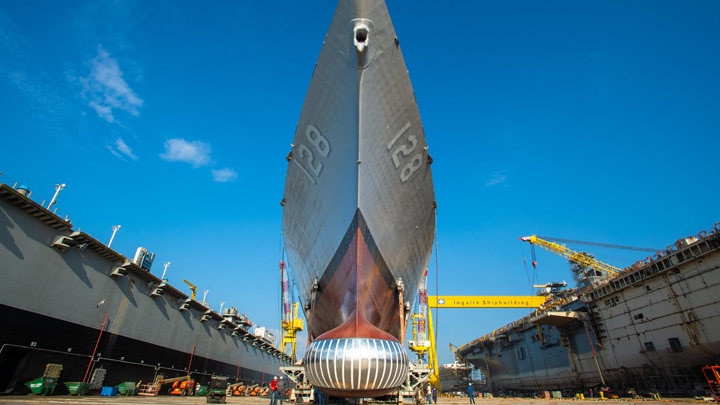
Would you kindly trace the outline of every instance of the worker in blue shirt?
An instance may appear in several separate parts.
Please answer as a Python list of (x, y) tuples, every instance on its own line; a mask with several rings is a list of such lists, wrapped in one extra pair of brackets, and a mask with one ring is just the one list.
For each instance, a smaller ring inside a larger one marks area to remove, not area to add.
[(474, 395), (474, 388), (471, 382), (470, 384), (469, 382), (467, 390), (471, 404), (475, 404)]

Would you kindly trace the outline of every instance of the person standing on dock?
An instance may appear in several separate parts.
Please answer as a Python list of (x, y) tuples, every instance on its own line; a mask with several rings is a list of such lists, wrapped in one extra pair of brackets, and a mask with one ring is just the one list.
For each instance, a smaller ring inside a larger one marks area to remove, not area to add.
[(326, 398), (327, 400), (326, 394), (316, 388), (315, 389), (315, 402), (319, 405), (326, 405)]
[(432, 388), (430, 384), (428, 384), (427, 387), (426, 395), (427, 403), (431, 405), (432, 403)]
[[(284, 377), (280, 376), (278, 382), (277, 380), (276, 389), (276, 398), (278, 398), (279, 398), (279, 405), (283, 405), (285, 387), (285, 383), (283, 378)], [(277, 399), (276, 399), (276, 403), (277, 403)]]
[(474, 388), (471, 382), (470, 384), (469, 382), (467, 390), (469, 398), (471, 404), (475, 404), (474, 395)]
[(277, 399), (277, 377), (276, 375), (270, 383), (269, 382), (270, 394), (270, 405), (276, 405)]

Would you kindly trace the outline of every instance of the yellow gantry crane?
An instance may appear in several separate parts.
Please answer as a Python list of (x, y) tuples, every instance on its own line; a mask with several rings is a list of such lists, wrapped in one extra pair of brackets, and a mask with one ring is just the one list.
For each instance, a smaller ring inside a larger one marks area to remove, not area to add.
[[(537, 308), (546, 302), (547, 298), (540, 296), (427, 296), (427, 269), (423, 276), (418, 293), (418, 311), (412, 315), (412, 332), (413, 340), (408, 342), (409, 349), (418, 355), (418, 360), (422, 362), (427, 353), (427, 364), (430, 371), (428, 378), (428, 383), (440, 391), (439, 365), (438, 361), (431, 308)], [(455, 356), (455, 351), (451, 344), (451, 350)]]
[[(539, 308), (547, 301), (547, 297), (539, 296), (427, 296), (426, 282), (422, 282), (418, 297), (419, 305), (419, 311), (413, 315), (413, 340), (409, 342), (409, 348), (421, 358), (427, 353), (428, 357), (428, 366), (431, 371), (427, 382), (432, 386), (440, 389), (439, 369), (431, 308)], [(455, 348), (451, 345), (451, 350), (455, 356)]]

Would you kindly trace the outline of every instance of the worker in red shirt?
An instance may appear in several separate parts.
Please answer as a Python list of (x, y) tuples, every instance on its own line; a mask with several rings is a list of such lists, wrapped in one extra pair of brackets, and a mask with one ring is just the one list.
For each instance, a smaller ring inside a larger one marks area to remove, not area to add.
[(277, 399), (277, 377), (276, 375), (270, 383), (269, 382), (270, 394), (270, 405), (276, 405)]

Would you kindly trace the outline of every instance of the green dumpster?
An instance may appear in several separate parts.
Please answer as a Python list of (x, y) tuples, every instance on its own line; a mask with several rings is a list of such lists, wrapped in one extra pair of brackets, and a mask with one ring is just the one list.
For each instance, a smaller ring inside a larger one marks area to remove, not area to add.
[(90, 387), (90, 383), (76, 382), (66, 382), (64, 383), (68, 390), (71, 395), (86, 395), (88, 392)]
[(119, 394), (122, 395), (134, 395), (135, 393), (135, 386), (136, 388), (135, 382), (131, 381), (127, 382), (124, 382), (115, 386), (117, 389)]
[(57, 378), (44, 377), (40, 377), (26, 383), (25, 384), (34, 394), (39, 395), (47, 395), (52, 394), (56, 386), (57, 382)]

